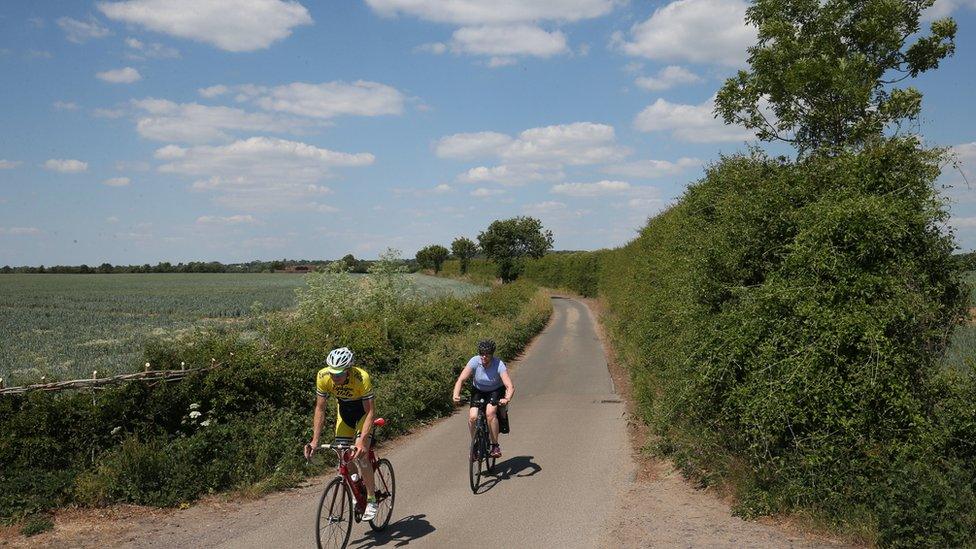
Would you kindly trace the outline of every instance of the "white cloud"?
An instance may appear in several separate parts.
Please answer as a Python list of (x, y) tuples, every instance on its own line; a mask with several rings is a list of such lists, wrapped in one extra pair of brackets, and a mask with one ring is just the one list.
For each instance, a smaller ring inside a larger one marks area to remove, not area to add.
[(528, 129), (520, 133), (518, 138), (502, 152), (501, 158), (507, 162), (529, 162), (580, 165), (603, 163), (619, 160), (631, 153), (629, 149), (616, 145), (614, 128), (608, 125), (585, 122), (579, 122), (570, 124), (541, 127)]
[(414, 49), (415, 52), (422, 52), (431, 53), (437, 55), (442, 55), (448, 51), (448, 47), (445, 43), (437, 42), (435, 43), (428, 43), (417, 46)]
[(551, 188), (551, 192), (555, 194), (563, 194), (575, 197), (593, 197), (630, 192), (633, 188), (628, 182), (607, 180), (603, 180), (595, 183), (566, 183), (555, 185)]
[(609, 165), (603, 168), (604, 173), (642, 179), (648, 179), (671, 175), (676, 175), (688, 169), (702, 165), (702, 160), (695, 158), (683, 157), (674, 162), (659, 160), (641, 160), (619, 164)]
[(117, 109), (97, 108), (92, 111), (92, 115), (96, 117), (101, 118), (116, 119), (124, 117), (127, 113), (124, 109)]
[(106, 16), (114, 20), (140, 25), (150, 30), (188, 39), (211, 44), (226, 51), (237, 52), (251, 51), (268, 48), (273, 43), (288, 37), (295, 26), (313, 24), (312, 19), (305, 7), (295, 1), (269, 0), (243, 0), (232, 2), (221, 0), (129, 0), (121, 2), (98, 2), (97, 7)]
[(658, 198), (638, 197), (640, 198), (632, 198), (627, 201), (626, 206), (628, 208), (645, 212), (648, 216), (658, 212), (664, 207), (665, 203), (662, 199)]
[(104, 81), (111, 83), (116, 83), (129, 84), (141, 80), (142, 76), (137, 70), (131, 67), (125, 67), (120, 69), (110, 70), (96, 73), (96, 77)]
[(119, 218), (116, 216), (110, 216), (105, 219), (106, 222), (111, 223), (115, 223), (119, 222)]
[(464, 27), (456, 30), (452, 35), (451, 48), (454, 52), (481, 55), (503, 56), (527, 55), (545, 58), (568, 51), (565, 35), (561, 31), (548, 32), (536, 26), (528, 25), (517, 25), (515, 26), (492, 26)]
[(608, 14), (617, 2), (613, 0), (458, 0), (446, 2), (442, 0), (366, 0), (367, 4), (382, 16), (394, 16), (400, 14), (410, 15), (430, 21), (463, 25), (472, 25), (527, 22), (546, 20), (570, 22), (599, 17)]
[(637, 130), (644, 132), (661, 131), (670, 131), (673, 137), (679, 140), (700, 143), (725, 142), (740, 142), (755, 138), (752, 133), (736, 125), (726, 125), (722, 120), (714, 118), (714, 97), (699, 105), (675, 104), (660, 98), (640, 112), (635, 119), (634, 126)]
[(129, 50), (125, 56), (131, 59), (142, 60), (147, 58), (160, 59), (166, 59), (179, 58), (181, 53), (176, 49), (156, 42), (147, 44), (133, 37), (129, 37), (125, 39), (125, 43)]
[(527, 213), (538, 215), (544, 215), (562, 211), (566, 209), (568, 206), (564, 203), (556, 201), (546, 201), (538, 203), (528, 204), (523, 206), (523, 210)]
[(513, 140), (510, 136), (496, 132), (485, 131), (473, 133), (462, 133), (445, 136), (437, 142), (435, 151), (438, 158), (471, 159), (489, 156), (495, 156), (501, 153)]
[(243, 245), (249, 248), (254, 248), (277, 249), (287, 245), (290, 241), (289, 239), (281, 237), (258, 237), (244, 240)]
[(505, 66), (510, 66), (518, 63), (518, 59), (511, 57), (491, 57), (488, 62), (488, 66), (492, 68), (504, 67)]
[(965, 8), (976, 10), (976, 0), (937, 0), (934, 5), (923, 14), (923, 21), (929, 21), (948, 16), (957, 10)]
[(478, 188), (470, 192), (471, 196), (482, 198), (504, 194), (507, 192), (503, 189), (498, 189)]
[(42, 233), (42, 231), (35, 227), (0, 227), (0, 235), (21, 236), (34, 235), (38, 235)]
[(392, 114), (398, 115), (402, 113), (404, 108), (405, 96), (397, 89), (381, 83), (359, 80), (351, 83), (337, 81), (314, 84), (297, 82), (270, 88), (261, 86), (247, 85), (238, 87), (239, 98), (252, 101), (265, 110), (289, 113), (308, 117), (326, 119), (344, 115), (373, 116)]
[(523, 131), (515, 138), (493, 132), (456, 134), (440, 139), (437, 148), (438, 156), (450, 158), (467, 158), (490, 154), (495, 154), (502, 163), (492, 167), (480, 166), (467, 170), (458, 177), (459, 181), (470, 183), (496, 182), (505, 185), (520, 185), (533, 182), (562, 180), (565, 176), (561, 169), (567, 165), (572, 166), (616, 162), (627, 156), (632, 151), (616, 144), (615, 132), (612, 126), (587, 122), (579, 122), (569, 124), (532, 128)]
[(57, 110), (62, 111), (66, 110), (71, 111), (76, 110), (79, 108), (77, 104), (73, 102), (60, 101), (56, 101), (51, 105)]
[(212, 98), (229, 92), (229, 88), (225, 85), (216, 85), (205, 88), (198, 89), (198, 93), (203, 97), (208, 98)]
[(137, 116), (136, 129), (143, 138), (161, 141), (200, 143), (231, 139), (230, 131), (257, 131), (279, 133), (297, 133), (301, 130), (321, 123), (264, 113), (250, 113), (237, 108), (218, 106), (208, 106), (195, 103), (178, 104), (168, 100), (149, 98), (140, 100), (133, 100), (132, 105), (143, 114)]
[(48, 170), (64, 173), (77, 173), (86, 171), (88, 168), (88, 164), (82, 161), (71, 159), (49, 159), (44, 163), (43, 167)]
[(109, 30), (92, 17), (88, 22), (81, 21), (68, 17), (60, 17), (56, 22), (59, 27), (66, 33), (66, 37), (69, 41), (80, 44), (85, 42), (90, 39), (96, 39), (103, 38), (111, 34)]
[(117, 187), (128, 186), (131, 182), (130, 178), (126, 177), (113, 177), (115, 178), (110, 178), (103, 181), (103, 184), (110, 186)]
[(957, 228), (972, 228), (976, 227), (976, 217), (953, 217), (949, 220), (951, 225)]
[(185, 157), (188, 149), (175, 145), (168, 145), (154, 151), (154, 158), (161, 160), (171, 160)]
[(650, 91), (659, 91), (666, 90), (679, 85), (701, 82), (702, 78), (681, 66), (671, 65), (662, 69), (653, 77), (642, 76), (635, 79), (635, 84), (641, 88)]
[(17, 167), (23, 163), (20, 161), (15, 161), (3, 159), (0, 159), (0, 169), (12, 169)]
[(743, 0), (677, 0), (656, 10), (650, 18), (631, 27), (628, 39), (621, 32), (614, 35), (613, 43), (630, 55), (665, 61), (684, 61), (698, 63), (716, 63), (736, 67), (745, 65), (747, 55), (747, 48), (755, 44), (757, 36), (755, 28), (746, 24), (744, 17), (748, 3)]
[(447, 184), (439, 184), (431, 188), (417, 189), (410, 189), (394, 188), (393, 193), (398, 196), (407, 195), (416, 197), (420, 197), (432, 195), (439, 195), (449, 193), (453, 191), (453, 188)]
[(954, 155), (956, 160), (967, 177), (971, 174), (976, 174), (976, 142), (971, 142), (957, 145), (952, 147), (951, 151)]
[(564, 178), (565, 174), (557, 168), (535, 164), (516, 164), (512, 165), (502, 165), (491, 167), (481, 166), (469, 169), (458, 177), (459, 181), (466, 183), (488, 183), (492, 182), (510, 186), (524, 185), (528, 183), (557, 181)]
[(317, 184), (323, 179), (332, 176), (335, 168), (368, 166), (374, 162), (374, 155), (367, 153), (352, 154), (333, 151), (298, 142), (264, 137), (254, 137), (222, 146), (199, 146), (186, 148), (170, 145), (156, 151), (155, 158), (168, 161), (159, 167), (159, 172), (176, 174), (197, 178), (192, 185), (195, 190), (215, 193), (217, 202), (227, 207), (248, 211), (285, 209), (324, 210), (332, 207), (317, 202), (316, 198), (332, 193), (331, 189)]
[(224, 225), (228, 226), (233, 225), (242, 225), (247, 224), (249, 225), (262, 224), (258, 219), (251, 215), (233, 215), (231, 216), (201, 216), (197, 218), (196, 223), (203, 225)]

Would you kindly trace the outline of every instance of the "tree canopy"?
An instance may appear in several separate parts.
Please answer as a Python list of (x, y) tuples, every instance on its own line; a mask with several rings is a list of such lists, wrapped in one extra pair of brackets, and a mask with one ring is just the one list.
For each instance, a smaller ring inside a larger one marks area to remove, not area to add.
[(715, 112), (727, 123), (738, 123), (756, 131), (759, 138), (765, 141), (782, 140), (793, 144), (801, 155), (816, 152), (833, 153), (845, 147), (858, 147), (883, 135), (886, 129), (918, 118), (921, 106), (921, 93), (912, 87), (898, 88), (896, 84), (938, 66), (941, 60), (954, 54), (956, 23), (948, 18), (932, 21), (928, 36), (919, 36), (921, 14), (936, 0), (755, 0), (747, 10), (746, 21), (758, 28), (758, 43), (749, 49), (749, 71), (743, 70), (726, 82), (717, 95)]
[(479, 243), (487, 258), (498, 263), (498, 273), (504, 282), (510, 282), (518, 278), (524, 267), (524, 257), (541, 258), (553, 245), (552, 231), (544, 229), (540, 220), (531, 217), (520, 216), (514, 218), (493, 221), (487, 229), (478, 235)]
[(416, 255), (417, 262), (422, 268), (433, 269), (436, 274), (440, 271), (444, 261), (446, 260), (450, 253), (448, 249), (440, 245), (434, 244), (425, 247), (418, 251)]
[(475, 242), (465, 237), (458, 237), (451, 243), (451, 250), (453, 254), (460, 262), (460, 270), (461, 274), (465, 274), (470, 260), (478, 251), (478, 247)]

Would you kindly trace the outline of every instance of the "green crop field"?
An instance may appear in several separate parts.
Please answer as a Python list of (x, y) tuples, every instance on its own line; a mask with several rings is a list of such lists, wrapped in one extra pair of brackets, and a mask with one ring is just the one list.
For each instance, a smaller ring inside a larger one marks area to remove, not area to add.
[[(972, 315), (968, 324), (956, 328), (953, 334), (951, 344), (946, 356), (946, 365), (950, 367), (970, 369), (976, 366), (976, 322)], [(970, 286), (970, 304), (972, 308), (976, 308), (976, 271), (966, 274), (966, 279)]]
[[(236, 326), (244, 330), (255, 313), (288, 309), (296, 304), (296, 288), (305, 287), (304, 275), (274, 274), (181, 274), (37, 275), (0, 275), (0, 376), (8, 386), (39, 381), (42, 375), (52, 379), (88, 377), (97, 369), (100, 376), (138, 369), (144, 342), (150, 337), (171, 337), (197, 327)], [(484, 290), (480, 287), (455, 281), (418, 275), (408, 275), (417, 291), (427, 295), (459, 294), (465, 295)]]

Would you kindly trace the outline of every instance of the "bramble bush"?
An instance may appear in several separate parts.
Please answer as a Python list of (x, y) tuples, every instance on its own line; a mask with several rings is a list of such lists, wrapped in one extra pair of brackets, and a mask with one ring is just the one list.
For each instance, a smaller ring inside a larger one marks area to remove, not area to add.
[[(385, 439), (452, 410), (450, 394), (454, 379), (482, 337), (496, 338), (502, 358), (511, 359), (544, 327), (552, 310), (548, 298), (529, 282), (511, 284), (464, 299), (411, 300), (392, 271), (387, 280), (357, 286), (366, 295), (336, 315), (333, 298), (339, 294), (314, 285), (304, 297), (304, 313), (271, 313), (258, 338), (228, 330), (197, 333), (188, 339), (155, 341), (145, 348), (145, 360), (160, 369), (207, 365), (216, 357), (220, 365), (211, 371), (194, 373), (180, 382), (156, 384), (131, 383), (101, 390), (94, 400), (89, 392), (33, 393), (0, 399), (0, 521), (10, 522), (67, 504), (98, 505), (123, 502), (162, 506), (175, 506), (209, 493), (230, 489), (272, 489), (290, 486), (317, 469), (306, 466), (300, 447), (310, 438), (315, 376), (330, 348), (345, 344), (357, 351), (357, 362), (372, 372), (376, 385), (378, 413), (391, 420), (377, 435)], [(314, 305), (315, 295), (326, 302)]]

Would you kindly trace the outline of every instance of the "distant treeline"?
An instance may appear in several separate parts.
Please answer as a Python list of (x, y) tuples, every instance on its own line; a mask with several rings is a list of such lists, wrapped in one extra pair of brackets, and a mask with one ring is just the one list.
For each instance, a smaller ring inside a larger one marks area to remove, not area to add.
[[(28, 266), (3, 266), (0, 270), (0, 274), (104, 274), (149, 273), (270, 273), (282, 271), (304, 272), (324, 269), (328, 265), (336, 261), (344, 261), (351, 273), (366, 273), (374, 261), (368, 260), (356, 259), (351, 253), (338, 260), (293, 260), (253, 261), (245, 263), (197, 262), (180, 263), (160, 262), (155, 265), (148, 264), (136, 265), (114, 265), (110, 263), (103, 263), (97, 266), (82, 265)], [(408, 259), (405, 263), (410, 271), (416, 270), (415, 262)]]

